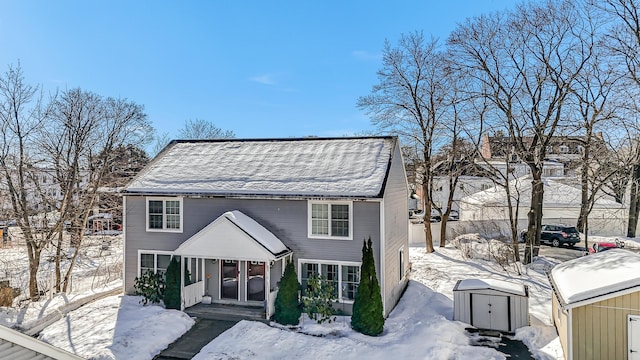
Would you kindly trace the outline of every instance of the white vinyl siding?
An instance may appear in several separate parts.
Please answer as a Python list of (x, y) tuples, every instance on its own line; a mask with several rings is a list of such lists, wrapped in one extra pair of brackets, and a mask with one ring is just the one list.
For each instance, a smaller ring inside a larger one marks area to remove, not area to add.
[(155, 231), (178, 232), (182, 232), (183, 213), (182, 208), (182, 198), (147, 198), (147, 223), (146, 230), (151, 232)]
[(309, 201), (308, 237), (313, 238), (341, 239), (352, 240), (353, 220), (352, 202), (327, 202)]

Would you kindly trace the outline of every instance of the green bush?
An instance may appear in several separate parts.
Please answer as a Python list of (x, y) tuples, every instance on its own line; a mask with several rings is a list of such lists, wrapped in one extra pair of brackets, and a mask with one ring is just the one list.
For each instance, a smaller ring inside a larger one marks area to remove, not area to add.
[(164, 275), (158, 274), (151, 271), (147, 270), (141, 276), (134, 279), (134, 287), (135, 295), (143, 296), (143, 299), (139, 302), (145, 305), (149, 303), (157, 304), (162, 300), (165, 287)]
[(302, 312), (299, 300), (299, 295), (300, 285), (298, 281), (294, 266), (292, 262), (288, 262), (285, 268), (285, 271), (279, 283), (279, 290), (275, 302), (275, 308), (273, 318), (275, 322), (285, 325), (295, 325), (299, 324), (299, 319)]
[(324, 276), (314, 275), (308, 279), (308, 287), (305, 291), (303, 298), (304, 309), (308, 316), (319, 324), (326, 322), (331, 322), (335, 320), (334, 313), (333, 304), (336, 300), (335, 295), (335, 290), (332, 284)]
[(167, 268), (165, 278), (166, 283), (163, 300), (166, 308), (169, 309), (175, 309), (180, 310), (180, 263), (177, 256), (173, 256), (170, 263)]
[(362, 252), (362, 263), (360, 280), (354, 302), (351, 320), (351, 326), (354, 330), (366, 335), (375, 336), (380, 335), (383, 331), (384, 323), (384, 319), (380, 287), (377, 279), (371, 238), (369, 237), (368, 241), (364, 241)]

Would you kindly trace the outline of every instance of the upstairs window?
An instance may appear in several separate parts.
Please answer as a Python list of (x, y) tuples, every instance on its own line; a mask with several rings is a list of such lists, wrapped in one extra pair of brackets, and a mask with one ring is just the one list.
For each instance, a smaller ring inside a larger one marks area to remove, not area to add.
[(328, 202), (309, 202), (309, 238), (325, 238), (348, 239), (352, 239), (352, 204), (345, 202), (336, 203)]
[(147, 198), (147, 231), (157, 231), (180, 232), (182, 231), (182, 198)]

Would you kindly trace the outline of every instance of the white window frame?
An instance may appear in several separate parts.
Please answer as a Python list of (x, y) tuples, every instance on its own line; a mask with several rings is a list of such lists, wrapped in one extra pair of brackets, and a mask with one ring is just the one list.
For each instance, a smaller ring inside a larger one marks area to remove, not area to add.
[[(308, 222), (308, 238), (317, 239), (351, 240), (353, 239), (353, 201), (330, 201), (312, 200), (308, 200), (308, 214), (307, 218)], [(331, 236), (331, 230), (332, 226), (331, 209), (332, 205), (348, 205), (349, 213), (348, 225), (349, 227), (349, 235), (345, 237), (346, 236)], [(312, 234), (312, 206), (315, 204), (328, 204), (328, 228), (329, 234), (326, 235), (322, 234)]]
[(361, 280), (362, 274), (362, 262), (356, 262), (334, 261), (328, 260), (306, 259), (298, 259), (297, 270), (298, 282), (302, 284), (302, 264), (308, 264), (306, 263), (314, 264), (318, 264), (318, 272), (322, 277), (322, 265), (337, 265), (338, 269), (337, 277), (338, 279), (338, 295), (337, 301), (340, 303), (353, 304), (355, 300), (343, 299), (342, 292), (343, 285), (342, 274), (342, 266), (355, 266), (359, 268), (359, 281)]
[[(145, 197), (145, 214), (146, 232), (163, 232), (182, 233), (184, 226), (183, 218), (184, 214), (183, 199), (182, 197)], [(162, 201), (163, 203), (163, 221), (162, 219), (163, 228), (161, 229), (149, 228), (149, 201)], [(180, 221), (180, 227), (177, 229), (172, 229), (166, 228), (166, 201), (179, 201)]]
[(141, 258), (142, 254), (146, 254), (153, 255), (154, 257), (154, 273), (157, 273), (158, 267), (158, 261), (157, 256), (160, 255), (168, 255), (172, 257), (174, 256), (173, 252), (171, 251), (152, 250), (148, 250), (138, 249), (137, 264), (137, 276), (140, 277), (141, 275)]

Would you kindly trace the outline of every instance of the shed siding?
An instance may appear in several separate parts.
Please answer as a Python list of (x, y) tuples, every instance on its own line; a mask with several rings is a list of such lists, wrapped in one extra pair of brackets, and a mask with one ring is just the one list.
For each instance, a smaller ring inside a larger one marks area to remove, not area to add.
[[(384, 209), (385, 263), (384, 286), (385, 317), (387, 317), (399, 300), (408, 280), (406, 274), (409, 264), (409, 255), (408, 228), (409, 224), (408, 211), (408, 187), (403, 163), (399, 146), (397, 142), (396, 143), (384, 194)], [(400, 269), (399, 253), (400, 249), (404, 249), (404, 269)]]
[(520, 296), (491, 289), (475, 289), (473, 290), (454, 290), (454, 320), (461, 321), (475, 326), (477, 325), (472, 323), (473, 319), (472, 312), (472, 296), (476, 294), (482, 295), (507, 297), (508, 301), (507, 306), (511, 309), (509, 326), (509, 330), (514, 333), (516, 329), (529, 325), (528, 306), (528, 298), (525, 296)]
[(582, 306), (572, 309), (573, 313), (573, 359), (627, 359), (628, 336), (627, 331), (627, 315), (640, 315), (640, 292), (628, 294)]
[[(294, 252), (294, 263), (298, 258), (361, 262), (362, 240), (371, 236), (376, 256), (376, 265), (380, 263), (380, 207), (378, 201), (353, 201), (353, 240), (308, 239), (307, 234), (307, 200), (248, 199), (214, 198), (183, 198), (183, 233), (146, 232), (146, 198), (142, 196), (127, 196), (126, 216), (125, 283), (125, 291), (129, 292), (133, 291), (133, 280), (137, 275), (138, 263), (138, 249), (173, 251), (183, 242), (227, 211), (238, 210), (255, 220), (269, 230)], [(379, 265), (376, 270), (380, 273)]]
[(561, 310), (559, 312), (560, 306), (558, 300), (555, 293), (553, 293), (552, 298), (552, 317), (559, 335), (559, 339), (562, 347), (564, 350), (564, 358), (568, 359), (569, 353), (568, 355), (567, 350), (568, 326), (567, 328), (568, 320), (567, 313)]

